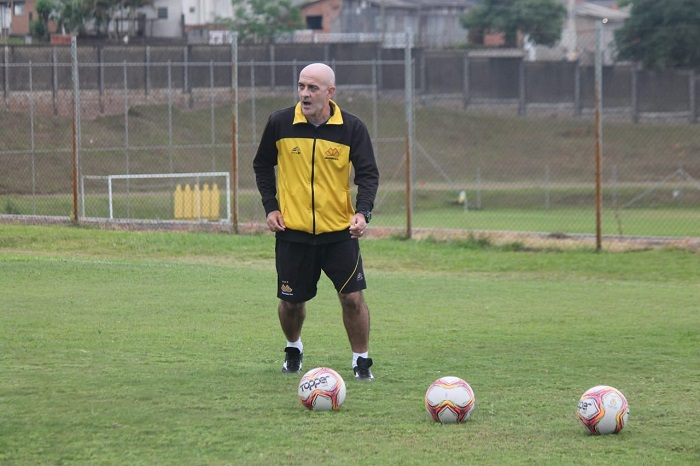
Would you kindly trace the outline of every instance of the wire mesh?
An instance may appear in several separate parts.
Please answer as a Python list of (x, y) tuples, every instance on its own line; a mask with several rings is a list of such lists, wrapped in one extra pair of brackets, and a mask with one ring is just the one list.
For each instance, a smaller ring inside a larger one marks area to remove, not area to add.
[[(594, 68), (582, 61), (530, 62), (523, 56), (487, 56), (461, 51), (413, 51), (411, 67), (415, 88), (408, 106), (405, 89), (407, 61), (397, 52), (381, 58), (370, 48), (369, 59), (330, 60), (327, 46), (298, 53), (305, 59), (271, 60), (243, 57), (235, 63), (238, 74), (234, 86), (232, 52), (228, 47), (129, 47), (81, 48), (76, 55), (80, 89), (77, 118), (73, 111), (71, 63), (60, 48), (50, 54), (24, 52), (30, 59), (2, 63), (3, 106), (0, 112), (0, 215), (72, 217), (73, 204), (73, 135), (78, 134), (78, 171), (83, 181), (81, 215), (106, 219), (230, 223), (224, 207), (219, 215), (175, 218), (175, 180), (122, 180), (117, 184), (119, 201), (110, 218), (104, 209), (107, 197), (99, 177), (119, 175), (232, 172), (235, 158), (234, 218), (242, 225), (263, 224), (264, 216), (252, 170), (252, 160), (269, 113), (296, 103), (296, 81), (303, 64), (324, 60), (335, 67), (338, 87), (335, 99), (342, 108), (361, 117), (371, 133), (381, 175), (372, 228), (405, 231), (411, 198), (411, 227), (434, 230), (531, 232), (558, 235), (590, 235), (595, 233), (595, 177)], [(645, 71), (627, 63), (603, 66), (603, 233), (609, 236), (700, 237), (700, 133), (697, 126), (699, 80), (692, 70)], [(413, 113), (415, 132), (408, 142), (407, 108)], [(412, 180), (407, 180), (407, 147), (411, 147)], [(228, 193), (221, 191), (220, 206), (226, 205)], [(280, 56), (295, 56), (291, 48)]]

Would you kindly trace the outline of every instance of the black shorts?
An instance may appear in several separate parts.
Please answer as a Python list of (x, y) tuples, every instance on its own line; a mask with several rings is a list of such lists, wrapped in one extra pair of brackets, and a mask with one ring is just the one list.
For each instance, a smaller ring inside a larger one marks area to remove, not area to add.
[(362, 290), (366, 288), (366, 284), (358, 240), (354, 239), (318, 245), (293, 242), (276, 239), (276, 264), (278, 279), (277, 295), (279, 299), (289, 302), (296, 303), (306, 302), (314, 297), (317, 292), (317, 285), (322, 271), (331, 279), (337, 292), (345, 294)]

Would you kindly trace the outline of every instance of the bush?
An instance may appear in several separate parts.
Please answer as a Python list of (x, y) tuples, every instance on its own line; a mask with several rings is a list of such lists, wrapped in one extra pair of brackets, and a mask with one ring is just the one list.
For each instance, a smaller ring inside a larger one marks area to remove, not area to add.
[(47, 28), (45, 24), (39, 20), (32, 20), (30, 23), (30, 30), (32, 37), (41, 40), (45, 40), (47, 36)]

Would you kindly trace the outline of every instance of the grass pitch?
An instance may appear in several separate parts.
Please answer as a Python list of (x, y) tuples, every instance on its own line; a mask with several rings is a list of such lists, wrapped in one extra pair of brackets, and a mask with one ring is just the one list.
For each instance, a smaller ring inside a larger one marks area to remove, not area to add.
[[(369, 284), (366, 297), (372, 313), (371, 357), (375, 360), (373, 384), (352, 380), (349, 350), (336, 297), (328, 280), (322, 277), (319, 295), (310, 303), (304, 332), (305, 370), (325, 364), (339, 371), (347, 383), (347, 399), (339, 413), (309, 413), (296, 398), (297, 377), (280, 374), (284, 342), (277, 320), (272, 237), (160, 232), (120, 232), (61, 227), (0, 225), (0, 464), (283, 464), (306, 463), (351, 464), (696, 464), (700, 458), (697, 439), (700, 383), (700, 257), (697, 252), (667, 248), (632, 252), (522, 251), (475, 241), (405, 241), (393, 238), (363, 240), (363, 252)], [(614, 385), (627, 396), (631, 412), (628, 425), (619, 435), (587, 436), (575, 417), (577, 400), (586, 389), (599, 384)], [(471, 383), (478, 403), (470, 421), (460, 425), (440, 425), (430, 420), (422, 404), (427, 385), (442, 375), (457, 375)]]

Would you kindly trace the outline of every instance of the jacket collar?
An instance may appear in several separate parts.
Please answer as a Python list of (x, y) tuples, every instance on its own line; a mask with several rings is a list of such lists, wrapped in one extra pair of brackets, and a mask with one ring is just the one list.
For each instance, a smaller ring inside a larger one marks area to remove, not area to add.
[[(343, 120), (341, 110), (339, 106), (331, 99), (330, 101), (331, 109), (331, 116), (325, 124), (330, 124), (339, 125), (343, 124)], [(293, 124), (308, 123), (308, 121), (302, 112), (301, 103), (298, 102), (295, 107), (295, 114)]]

